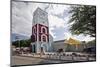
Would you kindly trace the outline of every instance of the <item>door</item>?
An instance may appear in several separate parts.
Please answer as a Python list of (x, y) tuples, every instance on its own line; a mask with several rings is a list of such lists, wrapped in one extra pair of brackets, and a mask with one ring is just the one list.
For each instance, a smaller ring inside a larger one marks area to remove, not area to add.
[(37, 46), (33, 45), (33, 53), (36, 53), (36, 47)]
[(44, 51), (42, 46), (41, 49), (41, 53), (45, 52)]

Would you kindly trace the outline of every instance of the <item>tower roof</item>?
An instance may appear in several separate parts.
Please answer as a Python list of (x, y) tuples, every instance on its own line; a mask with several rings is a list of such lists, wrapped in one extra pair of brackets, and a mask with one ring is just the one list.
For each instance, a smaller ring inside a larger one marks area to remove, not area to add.
[(48, 14), (48, 13), (39, 7), (37, 7), (37, 9), (33, 12), (37, 14), (40, 13)]
[(47, 26), (49, 26), (48, 21), (48, 13), (40, 8), (39, 7), (34, 11), (33, 16), (33, 25), (37, 24), (41, 24)]

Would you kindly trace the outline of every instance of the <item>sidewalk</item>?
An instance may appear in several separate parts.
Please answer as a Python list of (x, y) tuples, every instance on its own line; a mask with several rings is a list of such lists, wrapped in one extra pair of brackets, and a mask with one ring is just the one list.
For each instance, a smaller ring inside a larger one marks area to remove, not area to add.
[(38, 58), (45, 59), (54, 60), (67, 61), (95, 61), (96, 59), (91, 57), (87, 57), (89, 58), (85, 57), (78, 57), (66, 56), (61, 56), (57, 55), (59, 56), (55, 55), (42, 55), (30, 54), (20, 54), (19, 56), (25, 57)]

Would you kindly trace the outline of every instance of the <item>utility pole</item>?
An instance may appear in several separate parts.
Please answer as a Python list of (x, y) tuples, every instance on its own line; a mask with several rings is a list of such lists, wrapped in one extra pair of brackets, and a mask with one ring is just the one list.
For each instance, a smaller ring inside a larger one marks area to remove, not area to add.
[(18, 36), (16, 36), (16, 40), (18, 40), (18, 45), (20, 50), (21, 50), (20, 41)]

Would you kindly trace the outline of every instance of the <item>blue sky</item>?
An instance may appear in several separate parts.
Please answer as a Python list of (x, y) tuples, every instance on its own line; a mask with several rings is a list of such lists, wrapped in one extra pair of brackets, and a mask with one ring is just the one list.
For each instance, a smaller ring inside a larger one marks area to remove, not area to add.
[(88, 36), (85, 36), (82, 34), (78, 36), (74, 35), (72, 35), (70, 31), (69, 30), (69, 29), (71, 25), (72, 24), (68, 24), (69, 18), (70, 20), (70, 14), (69, 16), (68, 12), (70, 9), (70, 5), (66, 5), (52, 4), (44, 4), (40, 3), (26, 2), (12, 2), (12, 33), (23, 35), (29, 37), (31, 36), (32, 30), (31, 28), (32, 26), (33, 13), (37, 7), (39, 7), (48, 13), (49, 25), (49, 31), (52, 36), (53, 36), (54, 40), (56, 40), (69, 39), (70, 37), (74, 38), (78, 40), (85, 41), (83, 40), (88, 41), (95, 39)]

